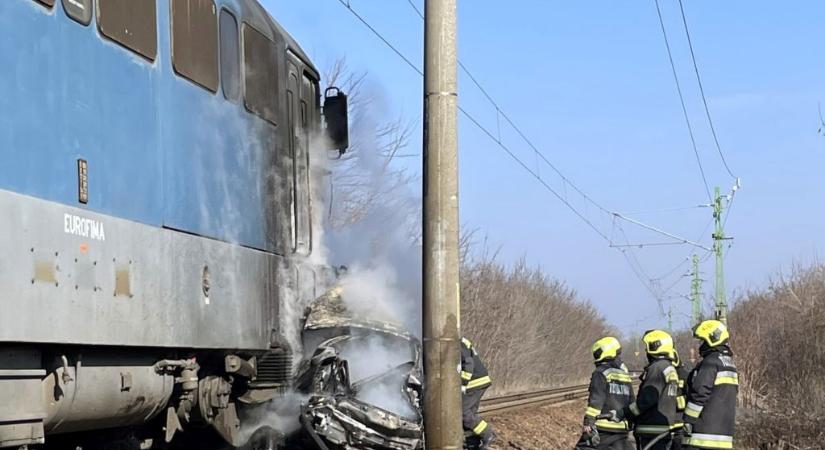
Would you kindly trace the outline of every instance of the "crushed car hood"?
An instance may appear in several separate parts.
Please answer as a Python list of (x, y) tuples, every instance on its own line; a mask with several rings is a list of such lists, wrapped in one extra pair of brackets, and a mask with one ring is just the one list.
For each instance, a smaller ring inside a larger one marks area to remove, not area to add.
[(420, 357), (420, 343), (401, 326), (384, 321), (353, 316), (346, 307), (341, 289), (336, 288), (319, 297), (307, 310), (304, 332), (306, 342), (322, 342), (304, 349), (313, 353), (302, 362), (295, 388), (309, 397), (302, 406), (300, 419), (307, 438), (321, 450), (343, 449), (406, 450), (422, 450), (424, 441), (423, 422), (420, 403), (423, 392)]
[(355, 317), (347, 308), (344, 300), (342, 288), (337, 287), (327, 291), (324, 295), (316, 299), (307, 309), (306, 320), (304, 326), (305, 330), (316, 330), (338, 328), (355, 328), (393, 335), (403, 339), (414, 340), (411, 334), (400, 325), (387, 321), (377, 320), (366, 317)]

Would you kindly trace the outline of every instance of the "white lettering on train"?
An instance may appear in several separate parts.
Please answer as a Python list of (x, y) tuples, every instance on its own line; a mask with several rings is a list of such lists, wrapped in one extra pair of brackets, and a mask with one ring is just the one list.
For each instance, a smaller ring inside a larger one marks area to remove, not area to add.
[(64, 233), (101, 241), (105, 241), (105, 233), (103, 224), (95, 220), (69, 214), (64, 214)]

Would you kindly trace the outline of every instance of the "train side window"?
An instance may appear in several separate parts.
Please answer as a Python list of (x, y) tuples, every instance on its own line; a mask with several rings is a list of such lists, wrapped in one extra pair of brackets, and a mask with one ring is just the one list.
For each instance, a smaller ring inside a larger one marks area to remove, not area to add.
[(54, 6), (55, 0), (35, 0), (36, 2), (41, 4), (50, 8)]
[(67, 16), (79, 23), (83, 25), (89, 25), (92, 18), (92, 0), (62, 0), (62, 6)]
[(172, 59), (173, 67), (176, 73), (213, 92), (217, 92), (218, 78), (218, 28), (216, 7), (213, 0), (171, 0)]
[(97, 11), (98, 26), (102, 34), (108, 38), (150, 60), (154, 61), (157, 55), (157, 21), (156, 0), (98, 0)]
[(240, 96), (240, 58), (239, 38), (237, 21), (234, 15), (225, 9), (221, 11), (220, 20), (220, 68), (222, 88), (225, 99), (232, 101), (237, 101)]
[(278, 72), (276, 52), (276, 45), (271, 40), (248, 24), (244, 23), (243, 28), (244, 88), (244, 102), (247, 110), (272, 123), (277, 125), (278, 85)]

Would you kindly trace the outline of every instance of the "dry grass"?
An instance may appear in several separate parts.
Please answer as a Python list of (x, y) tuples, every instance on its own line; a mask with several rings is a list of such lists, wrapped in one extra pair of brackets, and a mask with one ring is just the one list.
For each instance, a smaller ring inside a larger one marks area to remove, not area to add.
[(510, 393), (546, 387), (562, 386), (585, 381), (592, 370), (592, 359), (589, 352), (592, 343), (607, 332), (605, 321), (590, 304), (578, 298), (576, 292), (537, 268), (531, 268), (522, 260), (508, 268), (496, 260), (495, 256), (483, 251), (475, 258), (467, 257), (469, 243), (465, 240), (461, 279), (462, 333), (477, 345), (494, 381), (491, 393)]
[(739, 442), (748, 448), (777, 449), (823, 449), (825, 436), (825, 378), (822, 373), (825, 355), (822, 351), (825, 340), (825, 265), (804, 270), (795, 270), (791, 276), (774, 282), (765, 290), (750, 293), (738, 302), (731, 313), (732, 344), (740, 372), (740, 399), (742, 403), (738, 432)]

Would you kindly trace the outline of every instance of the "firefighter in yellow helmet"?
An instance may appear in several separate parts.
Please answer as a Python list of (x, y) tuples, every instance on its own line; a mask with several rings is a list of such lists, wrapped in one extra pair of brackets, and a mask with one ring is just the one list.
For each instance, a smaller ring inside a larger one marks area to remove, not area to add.
[(491, 427), (478, 413), (481, 399), (487, 389), (491, 384), (491, 378), (474, 345), (469, 339), (461, 337), (461, 367), (460, 375), (462, 382), (462, 422), (465, 433), (465, 440), (482, 449), (488, 449), (496, 437)]
[[(644, 448), (660, 435), (678, 431), (682, 428), (681, 416), (677, 409), (678, 385), (678, 374), (672, 363), (672, 358), (674, 347), (672, 338), (667, 332), (660, 330), (650, 330), (645, 333), (643, 340), (648, 361), (641, 378), (641, 384), (635, 401), (621, 410), (611, 411), (613, 421), (618, 422), (628, 419), (635, 424), (634, 433), (639, 450)], [(672, 447), (672, 435), (666, 435), (654, 444), (651, 450), (666, 450)]]
[(588, 403), (584, 418), (582, 437), (575, 449), (626, 450), (632, 450), (632, 446), (628, 438), (630, 426), (626, 420), (618, 423), (603, 419), (596, 419), (599, 415), (610, 411), (623, 409), (633, 402), (634, 398), (632, 386), (632, 379), (625, 364), (621, 360), (621, 344), (615, 337), (605, 337), (595, 342), (592, 347), (592, 353), (596, 367), (592, 374), (589, 389)]
[(685, 430), (684, 449), (732, 449), (738, 390), (738, 375), (731, 350), (728, 344), (729, 334), (727, 327), (721, 322), (716, 320), (708, 320), (699, 324), (694, 331), (694, 336), (701, 341), (700, 351), (701, 359), (688, 377), (687, 388), (687, 403), (684, 415)]
[[(674, 349), (671, 360), (673, 365), (676, 369), (679, 379), (679, 387), (677, 399), (677, 408), (679, 415), (684, 412), (686, 405), (686, 383), (691, 370), (691, 365), (681, 359), (676, 349)], [(672, 450), (682, 450), (683, 435), (682, 433), (677, 433), (673, 442)]]

